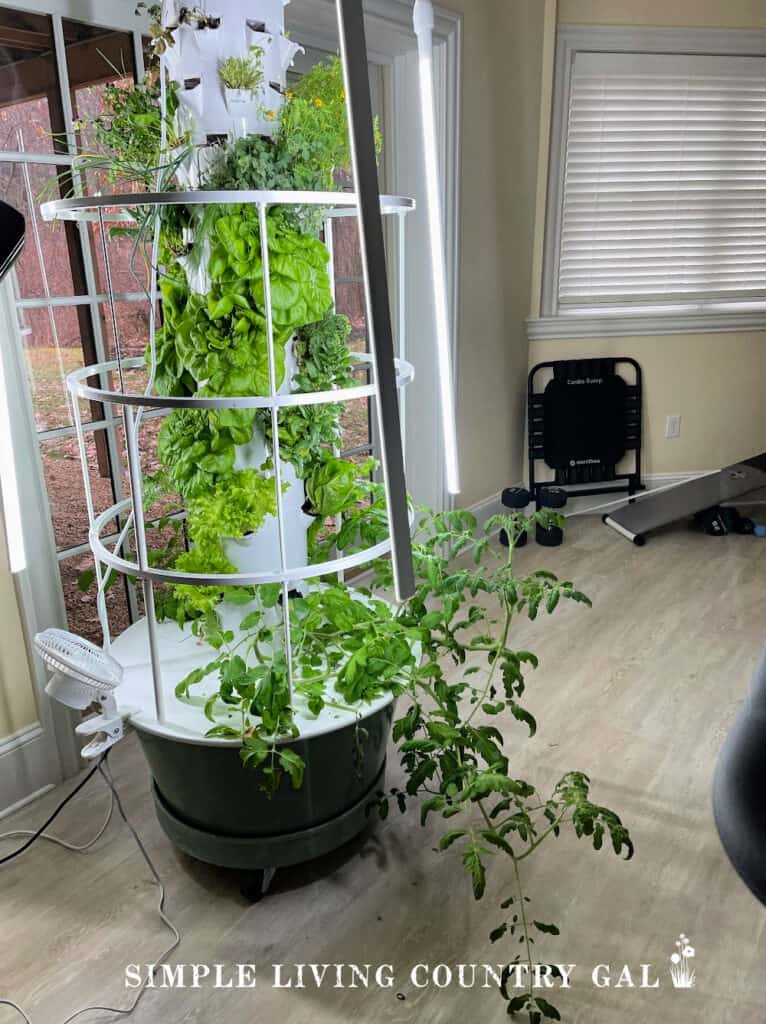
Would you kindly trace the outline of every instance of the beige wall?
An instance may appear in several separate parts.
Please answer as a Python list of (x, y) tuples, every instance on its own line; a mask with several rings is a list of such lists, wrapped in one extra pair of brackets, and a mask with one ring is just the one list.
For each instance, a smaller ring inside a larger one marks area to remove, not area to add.
[(4, 527), (0, 515), (0, 741), (37, 720), (37, 713), (23, 633), (13, 580), (7, 568), (7, 554)]
[(559, 21), (568, 24), (584, 23), (589, 24), (653, 25), (662, 26), (750, 28), (766, 26), (766, 3), (762, 0), (559, 0)]
[[(644, 376), (645, 452), (644, 473), (657, 474), (710, 469), (766, 450), (766, 332), (716, 334), (533, 342), (529, 352), (530, 366), (545, 359), (607, 355), (632, 356), (641, 364)], [(567, 23), (749, 28), (766, 26), (766, 0), (558, 0), (558, 22)], [(666, 416), (678, 413), (682, 416), (680, 439), (664, 439)], [(544, 221), (540, 206), (536, 231), (541, 232)], [(549, 94), (550, 80), (544, 84), (543, 97)], [(538, 290), (533, 282), (533, 313)], [(529, 146), (538, 143), (530, 137)]]
[[(612, 355), (619, 356), (633, 355), (642, 366), (644, 377), (644, 468), (646, 473), (660, 474), (715, 469), (766, 450), (766, 335), (759, 332), (747, 334), (708, 334), (697, 336), (675, 336), (534, 342), (531, 356), (536, 360)], [(666, 416), (670, 414), (681, 414), (681, 436), (674, 439), (664, 438)]]

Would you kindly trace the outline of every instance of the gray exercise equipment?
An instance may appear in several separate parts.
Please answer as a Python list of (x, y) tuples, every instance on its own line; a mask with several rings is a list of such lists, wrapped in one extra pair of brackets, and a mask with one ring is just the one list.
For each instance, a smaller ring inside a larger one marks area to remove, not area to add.
[(627, 504), (618, 510), (603, 516), (603, 522), (634, 543), (640, 546), (646, 542), (646, 535), (656, 529), (709, 508), (742, 498), (761, 488), (766, 487), (766, 452), (746, 460), (728, 466), (720, 470), (671, 487), (655, 494), (650, 493)]

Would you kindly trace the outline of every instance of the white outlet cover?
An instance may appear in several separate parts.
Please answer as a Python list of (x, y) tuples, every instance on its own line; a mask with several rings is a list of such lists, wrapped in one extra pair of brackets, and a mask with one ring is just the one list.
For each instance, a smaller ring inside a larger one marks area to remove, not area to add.
[(679, 437), (681, 432), (681, 415), (678, 414), (667, 415), (665, 437), (668, 439)]

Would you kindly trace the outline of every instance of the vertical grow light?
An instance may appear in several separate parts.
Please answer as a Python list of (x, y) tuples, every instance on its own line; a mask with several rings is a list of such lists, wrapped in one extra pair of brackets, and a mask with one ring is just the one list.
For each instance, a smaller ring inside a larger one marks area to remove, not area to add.
[[(11, 428), (9, 404), (6, 398), (8, 388), (2, 352), (0, 352), (0, 495), (4, 518), (10, 572), (15, 573), (23, 571), (26, 565), (20, 502), (14, 452), (11, 440)], [(25, 223), (22, 215), (10, 206), (0, 202), (0, 283), (15, 263), (23, 246), (25, 235)]]
[(453, 495), (460, 493), (460, 488), (453, 378), (451, 363), (452, 334), (451, 330), (441, 208), (433, 69), (433, 44), (434, 12), (431, 0), (416, 0), (413, 15), (414, 29), (417, 37), (419, 58), (419, 78), (423, 131), (426, 189), (432, 282), (436, 322), (436, 345), (441, 419), (445, 458), (446, 480), (448, 492)]

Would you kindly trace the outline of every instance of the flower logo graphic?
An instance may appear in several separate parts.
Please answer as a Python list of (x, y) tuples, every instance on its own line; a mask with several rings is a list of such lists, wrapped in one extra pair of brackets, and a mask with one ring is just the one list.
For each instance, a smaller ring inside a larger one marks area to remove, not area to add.
[(695, 956), (695, 951), (686, 935), (682, 933), (675, 942), (676, 950), (670, 957), (671, 964), (670, 973), (674, 988), (693, 988), (695, 981), (695, 971), (690, 964)]

